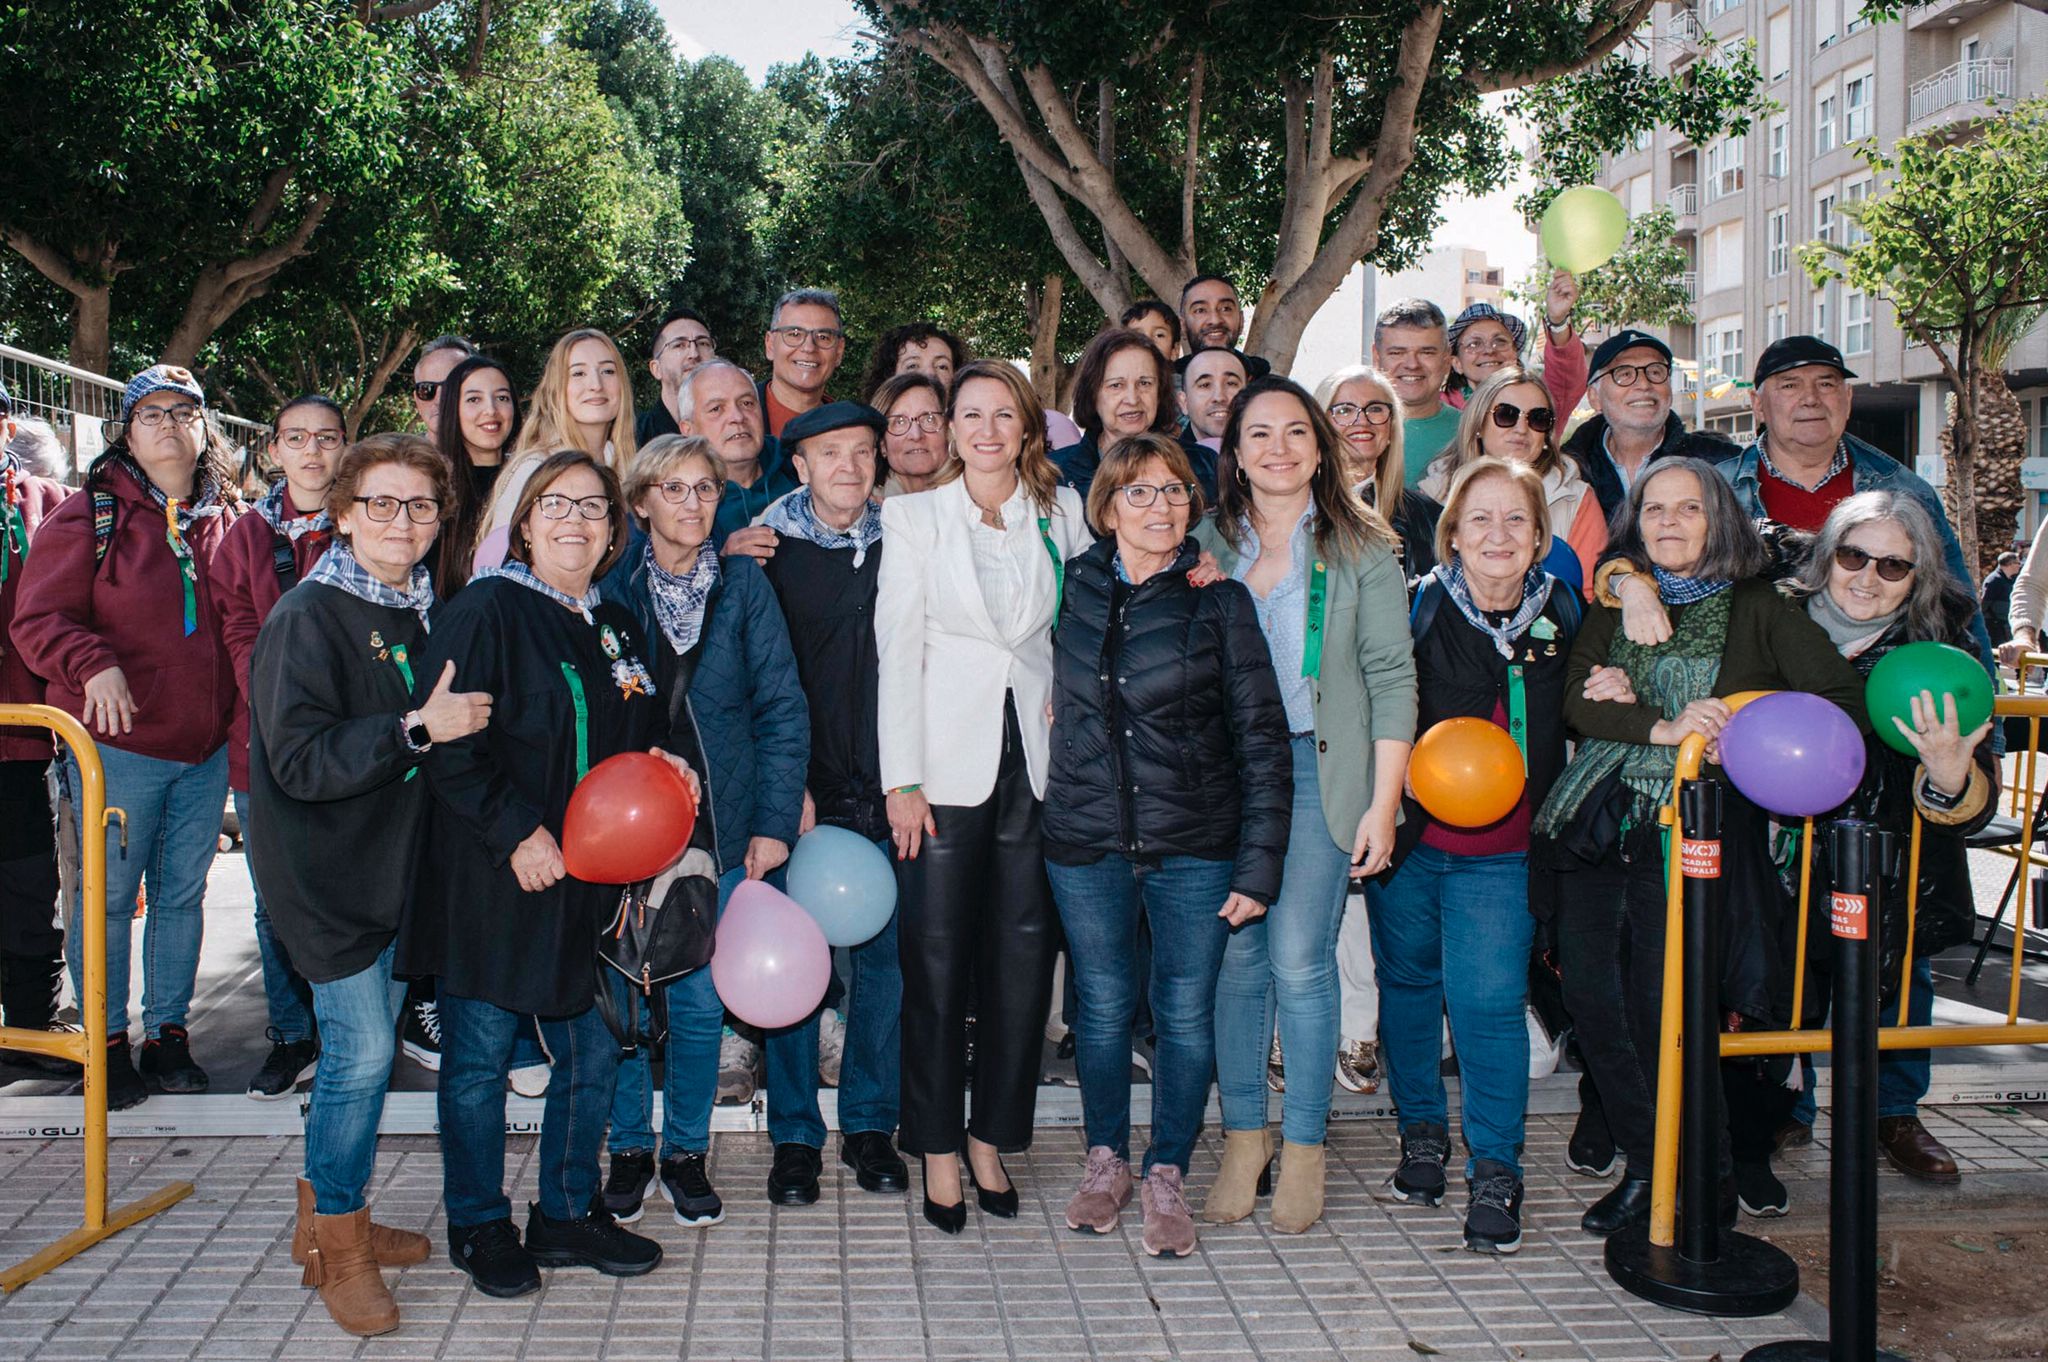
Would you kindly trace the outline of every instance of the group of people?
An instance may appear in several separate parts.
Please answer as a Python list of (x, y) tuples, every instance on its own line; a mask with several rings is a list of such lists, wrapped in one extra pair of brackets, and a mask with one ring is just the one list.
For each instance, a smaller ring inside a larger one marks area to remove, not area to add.
[[(819, 1107), (821, 1017), (838, 1025), (838, 1158), (868, 1193), (903, 1194), (920, 1159), (923, 1219), (942, 1233), (1020, 1209), (1003, 1156), (1028, 1148), (1060, 956), (1088, 1148), (1065, 1218), (1073, 1230), (1113, 1233), (1135, 1197), (1148, 1254), (1189, 1254), (1198, 1228), (1268, 1212), (1276, 1232), (1302, 1233), (1322, 1216), (1331, 1088), (1390, 1088), (1401, 1135), (1393, 1196), (1433, 1207), (1447, 1197), (1454, 1142), (1443, 1074), (1445, 1019), (1460, 1073), (1466, 1247), (1497, 1254), (1519, 1247), (1532, 992), (1560, 995), (1585, 1068), (1570, 1166), (1617, 1182), (1583, 1217), (1604, 1235), (1648, 1216), (1666, 883), (1656, 815), (1686, 736), (1716, 737), (1741, 690), (1818, 692), (1868, 728), (1860, 675), (1900, 644), (1938, 638), (1991, 657), (1958, 547), (1932, 491), (1899, 462), (1848, 433), (1853, 375), (1823, 339), (1775, 341), (1757, 361), (1749, 447), (1682, 426), (1665, 341), (1628, 329), (1590, 349), (1570, 327), (1576, 281), (1552, 281), (1539, 357), (1519, 317), (1404, 300), (1378, 318), (1370, 359), (1307, 390), (1242, 350), (1239, 294), (1215, 275), (1134, 307), (1081, 354), (1070, 417), (1047, 409), (1021, 371), (924, 322), (883, 332), (857, 392), (839, 396), (847, 337), (834, 294), (799, 288), (774, 307), (759, 381), (685, 308), (658, 326), (647, 362), (659, 399), (636, 415), (626, 357), (600, 330), (563, 335), (529, 394), (506, 367), (452, 336), (429, 344), (412, 372), (421, 433), (350, 439), (341, 409), (315, 394), (281, 409), (270, 444), (280, 480), (245, 503), (192, 372), (159, 364), (127, 385), (118, 437), (73, 490), (8, 461), (0, 701), (48, 701), (88, 725), (127, 828), (107, 836), (109, 1106), (208, 1087), (188, 1033), (204, 888), (230, 790), (249, 855), (273, 1051), (250, 1094), (281, 1097), (312, 1078), (294, 1257), (343, 1328), (372, 1335), (399, 1322), (379, 1268), (424, 1260), (425, 1238), (368, 1220), (375, 1133), (402, 1026), (432, 1010), (450, 1259), (492, 1296), (537, 1290), (543, 1265), (650, 1272), (662, 1246), (628, 1228), (657, 1194), (688, 1227), (719, 1222), (709, 1124), (730, 1032), (708, 968), (661, 986), (666, 1042), (624, 1046), (606, 1021), (634, 986), (593, 966), (622, 889), (570, 875), (561, 842), (570, 794), (607, 757), (649, 751), (676, 767), (698, 798), (696, 833), (660, 884), (694, 876), (719, 910), (746, 880), (778, 881), (795, 841), (822, 824), (870, 838), (896, 866), (898, 907), (882, 934), (843, 953), (830, 1008), (761, 1036), (774, 1204), (817, 1201), (827, 1129)], [(1894, 991), (1911, 940), (1914, 1020), (1932, 1006), (1926, 957), (1962, 939), (1974, 917), (1961, 840), (1995, 802), (1994, 745), (1930, 696), (1906, 733), (1917, 760), (1876, 742), (1855, 812), (1925, 826), (1916, 930), (1889, 892), (1883, 938)], [(6, 1023), (53, 1025), (63, 951), (49, 789), (76, 827), (77, 757), (14, 729), (0, 731)], [(1728, 1008), (1763, 1025), (1788, 1021), (1797, 853), (1732, 789), (1727, 796)], [(1447, 824), (1414, 799), (1406, 770), (1417, 735), (1451, 717), (1499, 724), (1521, 750), (1527, 782), (1511, 813), (1484, 828)], [(1729, 1064), (1723, 1214), (1785, 1212), (1770, 1156), (1812, 1123), (1811, 1086), (1785, 1065)], [(1913, 1176), (1954, 1181), (1957, 1168), (1913, 1114), (1929, 1083), (1925, 1054), (1886, 1055), (1883, 1146)], [(537, 1199), (520, 1232), (504, 1187), (506, 1085), (537, 1069), (545, 1089)], [(1197, 1206), (1186, 1185), (1211, 1084), (1221, 1096), (1222, 1159)], [(131, 904), (145, 898), (142, 1037), (130, 1046)], [(1151, 1076), (1150, 1144), (1132, 1167), (1133, 1048)]]

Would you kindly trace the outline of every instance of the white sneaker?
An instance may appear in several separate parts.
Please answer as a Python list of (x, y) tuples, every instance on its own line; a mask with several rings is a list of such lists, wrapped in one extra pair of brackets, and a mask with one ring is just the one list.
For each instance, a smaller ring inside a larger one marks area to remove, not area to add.
[(1276, 1026), (1267, 1062), (1267, 1081), (1269, 1089), (1275, 1093), (1285, 1093), (1285, 1075), (1284, 1058), (1278, 1029)]
[(512, 1093), (527, 1098), (541, 1098), (547, 1093), (551, 1079), (551, 1066), (545, 1062), (512, 1068), (507, 1076)]
[(823, 1086), (835, 1088), (839, 1086), (846, 1034), (846, 1025), (843, 1015), (837, 1009), (827, 1008), (821, 1012), (818, 1039), (818, 1066), (820, 1080)]
[(751, 1101), (759, 1086), (761, 1055), (759, 1048), (727, 1026), (722, 1032), (716, 1096), (716, 1103), (726, 1105), (742, 1105)]
[(1357, 1094), (1377, 1093), (1381, 1079), (1381, 1065), (1377, 1041), (1343, 1041), (1338, 1051), (1335, 1074), (1336, 1081), (1347, 1091)]

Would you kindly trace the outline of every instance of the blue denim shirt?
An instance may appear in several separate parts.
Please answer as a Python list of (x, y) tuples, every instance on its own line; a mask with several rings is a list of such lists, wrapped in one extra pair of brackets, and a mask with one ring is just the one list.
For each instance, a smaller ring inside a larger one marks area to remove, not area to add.
[[(1263, 597), (1252, 593), (1257, 618), (1268, 643), (1291, 734), (1311, 733), (1315, 727), (1311, 681), (1301, 673), (1306, 641), (1307, 581), (1316, 549), (1311, 528), (1314, 517), (1313, 503), (1300, 519), (1290, 540), (1290, 571)], [(1232, 576), (1241, 583), (1249, 574), (1260, 556), (1259, 539), (1247, 526), (1244, 548)]]

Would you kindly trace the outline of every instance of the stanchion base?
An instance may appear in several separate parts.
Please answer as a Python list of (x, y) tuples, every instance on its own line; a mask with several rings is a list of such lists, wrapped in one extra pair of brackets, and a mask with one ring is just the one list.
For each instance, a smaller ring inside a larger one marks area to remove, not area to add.
[(1617, 1284), (1634, 1295), (1672, 1309), (1721, 1317), (1750, 1317), (1778, 1313), (1791, 1303), (1799, 1293), (1797, 1264), (1782, 1250), (1760, 1239), (1730, 1231), (1720, 1233), (1718, 1261), (1698, 1264), (1685, 1258), (1676, 1247), (1660, 1247), (1650, 1243), (1647, 1226), (1635, 1226), (1608, 1237), (1604, 1257), (1609, 1275)]
[[(1802, 1340), (1776, 1342), (1760, 1346), (1745, 1353), (1741, 1362), (1831, 1362), (1833, 1355), (1831, 1343), (1825, 1341)], [(1881, 1349), (1871, 1355), (1873, 1362), (1908, 1362), (1908, 1359)]]

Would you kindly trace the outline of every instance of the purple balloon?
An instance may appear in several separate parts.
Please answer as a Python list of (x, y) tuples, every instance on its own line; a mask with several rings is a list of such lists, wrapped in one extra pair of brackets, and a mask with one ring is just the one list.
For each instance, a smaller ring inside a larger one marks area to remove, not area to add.
[(803, 1022), (819, 1006), (825, 995), (831, 968), (830, 948), (817, 922), (787, 895), (758, 880), (746, 880), (734, 889), (720, 917), (711, 964), (712, 979), (719, 997), (737, 1017), (767, 1030)]
[(472, 572), (477, 573), (489, 568), (501, 566), (507, 558), (509, 549), (509, 528), (500, 527), (483, 536), (473, 557)]
[(1755, 804), (1777, 815), (1802, 818), (1822, 814), (1839, 806), (1855, 791), (1863, 776), (1866, 754), (1863, 738), (1848, 715), (1833, 702), (1808, 692), (1780, 691), (1757, 698), (1740, 709), (1722, 731), (1719, 741), (1721, 765), (1738, 790)]

